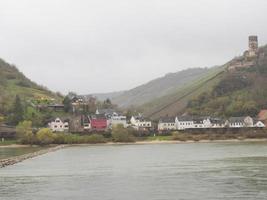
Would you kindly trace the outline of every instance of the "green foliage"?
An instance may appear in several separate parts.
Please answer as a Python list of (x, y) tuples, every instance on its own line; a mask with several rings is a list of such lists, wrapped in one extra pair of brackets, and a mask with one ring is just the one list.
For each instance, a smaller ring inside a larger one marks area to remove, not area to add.
[(123, 125), (118, 125), (112, 129), (112, 138), (114, 142), (134, 142), (135, 140), (134, 136), (131, 134), (129, 132), (126, 128), (123, 127)]
[(105, 137), (104, 139), (103, 135), (97, 134), (92, 134), (92, 135), (85, 137), (84, 138), (84, 143), (94, 144), (99, 143), (104, 143), (105, 141)]
[(64, 109), (65, 112), (71, 112), (72, 111), (72, 107), (71, 100), (69, 97), (70, 96), (66, 96), (63, 101)]
[(214, 87), (212, 94), (213, 97), (221, 96), (226, 95), (237, 90), (240, 90), (245, 88), (251, 85), (251, 82), (245, 74), (240, 73), (236, 74), (230, 74), (232, 73), (228, 74)]
[(90, 144), (105, 143), (106, 141), (103, 135), (98, 134), (86, 135), (83, 136), (75, 134), (71, 134), (57, 133), (54, 137), (54, 143), (57, 144)]
[(55, 137), (56, 137), (54, 133), (48, 128), (44, 128), (42, 129), (41, 129), (37, 132), (36, 137), (38, 143), (42, 145), (46, 145), (51, 144), (55, 141)]
[(218, 83), (212, 90), (208, 92), (204, 92), (195, 98), (190, 100), (187, 105), (187, 111), (189, 114), (200, 115), (213, 115), (225, 117), (236, 116), (244, 116), (249, 115), (253, 117), (257, 115), (260, 110), (267, 107), (267, 73), (264, 73), (264, 69), (267, 69), (267, 62), (264, 67), (256, 65), (256, 66), (246, 69), (239, 70), (234, 72), (226, 72)]
[(32, 131), (32, 122), (30, 121), (24, 121), (22, 122), (21, 122), (17, 125), (16, 130), (16, 136), (19, 141), (24, 144), (33, 144), (34, 140), (34, 135)]
[(23, 120), (24, 110), (20, 97), (17, 94), (15, 100), (15, 101), (12, 107), (11, 111), (11, 115), (9, 117), (9, 123), (13, 125), (17, 125), (19, 122)]
[[(61, 97), (43, 87), (38, 85), (30, 80), (21, 73), (15, 66), (11, 65), (0, 59), (0, 113), (4, 115), (11, 124), (16, 125), (18, 122), (23, 120), (21, 112), (21, 108), (17, 107), (14, 112), (14, 106), (13, 102), (15, 102), (16, 96), (20, 98), (20, 104), (24, 106), (26, 102), (41, 98), (50, 99), (56, 99), (57, 101), (61, 101)], [(21, 113), (18, 115), (15, 113)], [(35, 121), (32, 122), (35, 124)]]

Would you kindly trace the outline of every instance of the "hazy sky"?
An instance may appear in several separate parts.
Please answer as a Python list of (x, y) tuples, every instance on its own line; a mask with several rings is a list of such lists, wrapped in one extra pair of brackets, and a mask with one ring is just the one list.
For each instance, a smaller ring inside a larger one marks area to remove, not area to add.
[(247, 47), (247, 37), (251, 34), (257, 34), (262, 45), (267, 43), (267, 29), (266, 25), (267, 13), (267, 0), (261, 0), (129, 0), (0, 0), (0, 57), (11, 63), (15, 64), (23, 73), (36, 82), (46, 86), (53, 90), (62, 92), (75, 91), (83, 94), (97, 92), (105, 92), (129, 89), (170, 72), (174, 72), (191, 67), (207, 67), (224, 63), (234, 56), (240, 55)]

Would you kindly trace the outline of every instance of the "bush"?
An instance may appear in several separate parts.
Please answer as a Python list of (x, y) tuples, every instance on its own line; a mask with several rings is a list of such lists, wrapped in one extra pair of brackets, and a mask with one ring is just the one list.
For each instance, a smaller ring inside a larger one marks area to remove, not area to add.
[(117, 126), (112, 129), (112, 138), (114, 142), (135, 142), (135, 139), (133, 135), (129, 133), (129, 131), (121, 125), (119, 125)]
[(92, 134), (94, 135), (86, 136), (84, 139), (86, 144), (87, 143), (93, 144), (100, 143), (105, 143), (105, 139), (103, 135), (96, 134)]
[(106, 141), (103, 135), (99, 134), (93, 134), (89, 136), (88, 135), (84, 136), (81, 136), (76, 134), (72, 134), (56, 133), (58, 134), (54, 134), (54, 143), (57, 144), (90, 144), (105, 143)]
[(30, 121), (24, 121), (22, 122), (21, 122), (17, 125), (16, 130), (16, 136), (19, 140), (20, 143), (25, 144), (33, 144), (35, 140), (34, 133), (33, 135), (32, 128), (32, 122)]
[(56, 137), (54, 133), (48, 128), (42, 128), (44, 129), (40, 129), (37, 133), (36, 135), (37, 141), (39, 144), (44, 145), (52, 144), (55, 140)]

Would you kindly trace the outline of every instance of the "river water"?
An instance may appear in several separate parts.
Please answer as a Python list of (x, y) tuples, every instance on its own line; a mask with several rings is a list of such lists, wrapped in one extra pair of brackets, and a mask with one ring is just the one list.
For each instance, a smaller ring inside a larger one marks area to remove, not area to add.
[(1, 147), (0, 145), (0, 159), (3, 159), (15, 156), (17, 156), (25, 154), (30, 153), (41, 150), (41, 149), (45, 149), (44, 148), (36, 147), (23, 147), (19, 148), (11, 147)]
[(105, 200), (188, 200), (243, 199), (267, 199), (267, 142), (233, 142), (231, 143), (206, 143), (172, 144), (134, 145), (111, 145), (76, 147), (71, 147), (30, 159), (12, 166), (0, 169), (0, 200)]

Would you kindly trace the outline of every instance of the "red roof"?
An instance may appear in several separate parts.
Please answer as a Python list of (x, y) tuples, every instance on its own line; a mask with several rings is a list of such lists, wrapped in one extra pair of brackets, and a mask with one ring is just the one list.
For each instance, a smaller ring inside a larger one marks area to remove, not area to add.
[(91, 125), (92, 129), (99, 130), (103, 130), (107, 128), (107, 119), (91, 119)]
[(259, 114), (258, 115), (259, 120), (267, 120), (267, 110), (261, 110)]

